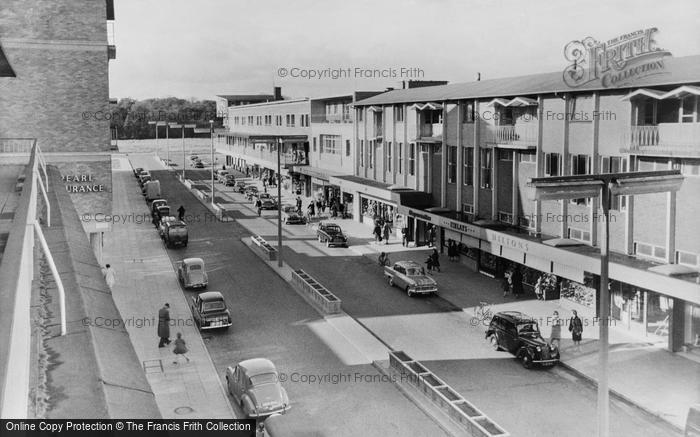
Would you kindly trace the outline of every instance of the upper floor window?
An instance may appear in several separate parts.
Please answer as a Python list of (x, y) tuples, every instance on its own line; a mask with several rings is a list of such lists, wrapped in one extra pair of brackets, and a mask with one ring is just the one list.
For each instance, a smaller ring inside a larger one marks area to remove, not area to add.
[(282, 126), (282, 115), (276, 115), (275, 118), (275, 122), (276, 126)]
[(481, 149), (480, 176), (480, 187), (486, 189), (491, 189), (492, 187), (493, 150), (491, 149)]
[(463, 117), (463, 123), (474, 123), (475, 119), (475, 115), (474, 106), (473, 102), (467, 102), (469, 103), (465, 103), (462, 105)]
[(462, 177), (463, 181), (463, 185), (473, 185), (473, 159), (474, 147), (466, 147), (462, 148), (463, 160), (463, 173)]
[(359, 108), (357, 111), (357, 121), (359, 122), (363, 121), (363, 114), (364, 110), (363, 108)]
[(257, 126), (261, 126), (262, 124), (262, 116), (258, 115), (257, 117), (256, 115), (256, 124)]
[(248, 124), (252, 126), (254, 123), (254, 116), (250, 115), (249, 117), (248, 115)]
[(351, 142), (350, 140), (346, 140), (345, 151), (345, 156), (350, 156), (351, 154)]
[(387, 142), (386, 145), (386, 155), (387, 171), (390, 172), (392, 171), (392, 142)]
[(365, 153), (364, 140), (360, 140), (360, 166), (364, 167), (365, 163)]
[(561, 154), (557, 153), (545, 153), (545, 176), (558, 176), (562, 175), (561, 167), (562, 161)]
[[(614, 173), (627, 172), (627, 159), (623, 157), (617, 156), (608, 157), (606, 156), (601, 156), (601, 162), (600, 173)], [(627, 196), (612, 196), (610, 210), (626, 210)]]
[(321, 153), (332, 154), (334, 155), (340, 153), (340, 149), (341, 137), (337, 135), (321, 135)]
[(370, 169), (375, 167), (374, 166), (374, 161), (376, 142), (374, 141), (370, 141), (368, 149), (368, 165)]
[(408, 161), (408, 172), (411, 176), (415, 175), (415, 170), (416, 148), (416, 144), (412, 142), (409, 146)]
[(404, 120), (404, 106), (402, 105), (395, 105), (394, 107), (395, 121), (398, 122), (403, 122)]
[(424, 124), (439, 124), (443, 122), (442, 118), (443, 114), (442, 110), (438, 109), (433, 110), (426, 110), (422, 111), (422, 118)]
[(404, 173), (403, 172), (403, 143), (399, 142), (398, 144), (397, 142), (397, 172), (400, 174)]
[(307, 114), (300, 114), (300, 126), (303, 127), (308, 127), (309, 125), (309, 115)]
[[(576, 155), (571, 155), (571, 175), (583, 175), (590, 174), (591, 170), (591, 157), (587, 155), (581, 154)], [(571, 199), (571, 203), (582, 205), (590, 203), (590, 198), (578, 198), (576, 199)]]
[(447, 183), (456, 183), (457, 167), (457, 146), (447, 146)]
[(294, 127), (295, 125), (295, 114), (287, 114), (286, 117), (286, 123), (287, 127)]

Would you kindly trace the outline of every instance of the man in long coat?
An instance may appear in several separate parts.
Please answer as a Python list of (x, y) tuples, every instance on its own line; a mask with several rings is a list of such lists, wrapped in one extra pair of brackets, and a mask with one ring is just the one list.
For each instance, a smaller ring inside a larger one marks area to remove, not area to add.
[(158, 347), (164, 347), (171, 342), (169, 338), (170, 332), (170, 325), (169, 304), (165, 303), (163, 307), (159, 310), (158, 317), (159, 318), (157, 331), (160, 341)]

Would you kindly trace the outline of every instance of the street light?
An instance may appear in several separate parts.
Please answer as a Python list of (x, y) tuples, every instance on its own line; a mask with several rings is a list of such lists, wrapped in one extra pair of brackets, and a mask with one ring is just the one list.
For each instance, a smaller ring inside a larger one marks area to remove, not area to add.
[(603, 214), (603, 233), (600, 244), (601, 259), (598, 308), (600, 345), (599, 352), (598, 395), (597, 403), (598, 421), (598, 437), (607, 437), (609, 433), (609, 404), (608, 359), (609, 348), (608, 339), (608, 324), (610, 313), (610, 304), (608, 284), (609, 260), (609, 213), (612, 196), (621, 195), (635, 195), (678, 191), (683, 180), (679, 170), (620, 173), (533, 178), (528, 181), (528, 187), (534, 188), (534, 199), (539, 200), (560, 200), (593, 197), (600, 197)]
[(166, 124), (165, 122), (159, 121), (148, 121), (149, 126), (150, 125), (154, 125), (155, 129), (156, 150), (156, 156), (160, 159), (159, 155), (158, 138), (158, 126), (162, 126)]
[(197, 126), (194, 124), (184, 124), (170, 123), (168, 127), (175, 128), (180, 128), (182, 133), (182, 151), (183, 155), (182, 168), (182, 180), (185, 181), (185, 168), (186, 170), (185, 161), (185, 141), (184, 132), (185, 128), (194, 128)]
[(211, 200), (212, 208), (214, 205), (214, 197), (215, 193), (214, 178), (214, 143), (213, 139), (214, 127), (213, 129), (214, 120), (209, 120), (210, 126), (210, 134), (211, 146), (210, 150), (211, 158), (210, 156), (211, 162)]
[(281, 199), (281, 150), (284, 143), (281, 137), (277, 139), (277, 193), (278, 201), (277, 199), (278, 223), (278, 267), (283, 267), (282, 256), (282, 230), (281, 207), (282, 206)]

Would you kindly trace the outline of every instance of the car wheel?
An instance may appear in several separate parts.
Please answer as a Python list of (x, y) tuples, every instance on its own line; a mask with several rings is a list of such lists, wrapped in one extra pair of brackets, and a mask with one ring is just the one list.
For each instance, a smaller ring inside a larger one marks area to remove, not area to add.
[(532, 367), (532, 360), (530, 356), (527, 352), (524, 352), (521, 357), (522, 364), (524, 368), (529, 369)]
[(497, 337), (495, 334), (491, 334), (489, 338), (490, 343), (494, 351), (498, 351), (500, 350), (500, 346), (499, 346)]
[(413, 295), (413, 293), (408, 286), (405, 288), (406, 294), (407, 292), (408, 297), (412, 297)]
[(326, 244), (329, 249), (331, 247), (330, 240), (326, 240)]
[(394, 285), (394, 281), (392, 276), (388, 276), (388, 283), (390, 287), (393, 287)]
[(321, 237), (319, 234), (318, 238), (318, 242), (322, 243), (323, 242)]

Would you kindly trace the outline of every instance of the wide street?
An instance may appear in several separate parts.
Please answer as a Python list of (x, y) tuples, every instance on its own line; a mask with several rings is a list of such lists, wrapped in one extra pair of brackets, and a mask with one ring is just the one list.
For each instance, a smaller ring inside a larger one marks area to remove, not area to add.
[[(223, 377), (226, 366), (247, 358), (264, 357), (271, 359), (289, 379), (285, 382), (293, 407), (286, 420), (303, 435), (353, 435), (361, 425), (367, 428), (367, 435), (439, 435), (442, 431), (390, 383), (376, 380), (380, 374), (370, 363), (372, 359), (384, 359), (348, 342), (342, 326), (322, 318), (284, 281), (241, 242), (242, 238), (258, 233), (273, 243), (276, 233), (276, 211), (267, 211), (259, 219), (248, 200), (217, 183), (217, 189), (226, 192), (218, 195), (236, 221), (217, 222), (202, 204), (170, 172), (153, 170), (154, 177), (160, 180), (164, 196), (174, 210), (183, 204), (187, 211), (190, 239), (187, 249), (168, 249), (173, 264), (186, 257), (200, 257), (205, 260), (210, 280), (209, 290), (222, 290), (232, 310), (235, 324), (226, 332), (210, 332), (202, 334), (215, 366)], [(441, 295), (409, 298), (400, 290), (387, 285), (375, 260), (376, 253), (366, 250), (371, 231), (350, 238), (350, 248), (328, 248), (317, 242), (312, 227), (285, 225), (283, 258), (292, 268), (305, 270), (340, 298), (345, 312), (392, 349), (404, 351), (424, 364), (513, 435), (562, 436), (586, 436), (595, 434), (596, 389), (562, 367), (546, 370), (526, 370), (507, 353), (493, 351), (483, 337), (484, 326), (470, 326), (471, 314), (461, 308), (478, 305), (484, 297), (484, 290), (470, 290), (471, 284), (441, 283)], [(631, 435), (648, 436), (675, 435), (673, 430), (657, 419), (613, 399), (611, 403), (611, 435)], [(152, 167), (155, 161), (151, 155), (131, 154), (133, 167)], [(187, 170), (187, 177), (202, 185), (209, 183), (209, 170)], [(336, 383), (307, 381), (323, 375), (352, 375)], [(391, 259), (425, 257), (427, 252), (392, 252)], [(461, 293), (458, 306), (449, 301), (456, 293)], [(443, 268), (461, 268), (444, 260)]]

